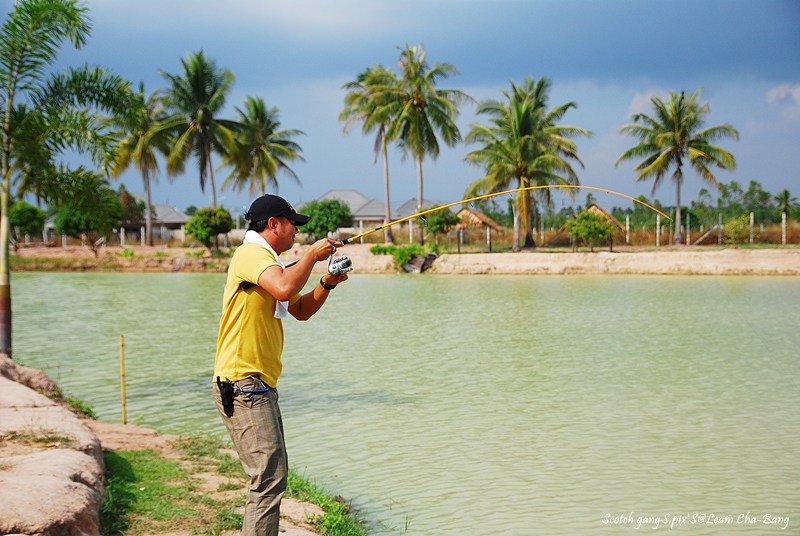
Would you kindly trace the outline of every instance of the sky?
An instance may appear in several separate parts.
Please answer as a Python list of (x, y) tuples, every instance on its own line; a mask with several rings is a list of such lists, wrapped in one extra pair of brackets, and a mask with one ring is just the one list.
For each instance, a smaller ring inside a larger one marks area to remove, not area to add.
[[(501, 98), (511, 81), (545, 77), (551, 80), (550, 107), (573, 101), (578, 106), (566, 114), (561, 123), (591, 130), (592, 138), (575, 140), (584, 168), (576, 167), (581, 184), (652, 197), (652, 182), (636, 183), (633, 169), (637, 161), (615, 162), (636, 140), (618, 131), (636, 113), (651, 113), (651, 96), (666, 98), (670, 91), (702, 92), (702, 101), (710, 104), (707, 126), (729, 123), (739, 131), (740, 139), (717, 142), (736, 156), (736, 171), (716, 171), (718, 181), (759, 182), (771, 194), (786, 189), (800, 196), (800, 11), (799, 0), (611, 0), (600, 2), (585, 0), (300, 0), (190, 0), (153, 1), (88, 0), (93, 35), (82, 50), (63, 49), (59, 66), (87, 63), (106, 66), (149, 91), (167, 86), (161, 72), (180, 73), (180, 58), (199, 50), (235, 74), (236, 80), (221, 116), (233, 118), (248, 95), (258, 96), (279, 109), (281, 126), (306, 132), (298, 138), (305, 161), (292, 164), (301, 184), (280, 173), (278, 194), (297, 204), (313, 200), (332, 189), (357, 189), (370, 198), (383, 199), (383, 165), (374, 162), (372, 134), (364, 136), (358, 126), (345, 135), (338, 119), (346, 92), (341, 87), (370, 65), (379, 64), (395, 69), (401, 47), (423, 43), (429, 63), (448, 62), (458, 68), (458, 74), (440, 82), (439, 87), (462, 90), (478, 101)], [(467, 186), (484, 175), (484, 169), (465, 163), (464, 155), (479, 146), (461, 143), (452, 148), (443, 145), (438, 160), (424, 159), (424, 198), (444, 202), (460, 200)], [(169, 179), (163, 166), (152, 198), (179, 208), (211, 205), (210, 189), (201, 193), (196, 165), (188, 164), (184, 175)], [(394, 148), (389, 153), (392, 208), (417, 195), (417, 177), (413, 160)], [(218, 202), (236, 214), (255, 198), (248, 191), (218, 190), (229, 171), (217, 170)], [(487, 122), (486, 116), (476, 116), (474, 104), (464, 104), (457, 121), (463, 137), (474, 122)], [(681, 196), (686, 205), (706, 184), (688, 171)], [(118, 178), (132, 192), (142, 192), (141, 175), (133, 168)], [(675, 187), (666, 179), (654, 195), (665, 204), (675, 204)], [(618, 197), (594, 193), (602, 207), (627, 206), (631, 203)], [(0, 0), (1, 13), (7, 13), (14, 2)]]

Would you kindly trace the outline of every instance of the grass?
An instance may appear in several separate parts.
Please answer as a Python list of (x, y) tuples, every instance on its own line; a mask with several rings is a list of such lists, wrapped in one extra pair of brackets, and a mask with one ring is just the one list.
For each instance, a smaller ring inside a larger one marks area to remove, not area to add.
[(401, 269), (415, 256), (438, 252), (438, 245), (428, 243), (424, 246), (415, 243), (413, 244), (400, 246), (392, 244), (386, 245), (375, 245), (370, 248), (370, 252), (376, 255), (387, 254), (392, 255), (397, 268)]
[(349, 536), (366, 535), (367, 531), (362, 519), (355, 515), (350, 506), (339, 496), (331, 497), (321, 486), (299, 474), (296, 470), (291, 468), (288, 481), (287, 495), (296, 499), (318, 505), (324, 510), (325, 515), (311, 523), (324, 534), (334, 536)]
[(112, 451), (105, 454), (106, 470), (108, 482), (106, 500), (101, 513), (101, 524), (105, 535), (132, 534), (153, 534), (185, 529), (197, 534), (219, 535), (223, 530), (235, 530), (241, 525), (241, 517), (235, 513), (236, 501), (223, 502), (206, 497), (196, 486), (190, 473), (179, 462), (163, 458), (150, 450), (136, 451)]
[(79, 398), (67, 394), (64, 398), (64, 402), (73, 409), (80, 414), (84, 415), (92, 419), (97, 419), (97, 415), (92, 406), (87, 403)]
[(0, 437), (4, 440), (34, 446), (63, 446), (68, 447), (76, 443), (74, 438), (52, 430), (46, 429), (27, 429), (20, 431), (12, 431)]
[[(103, 535), (119, 535), (156, 534), (179, 530), (197, 534), (216, 535), (225, 530), (239, 530), (243, 518), (238, 512), (244, 501), (247, 478), (237, 458), (224, 451), (230, 446), (221, 440), (207, 436), (188, 436), (179, 438), (174, 444), (181, 456), (181, 461), (167, 459), (150, 450), (138, 451), (112, 451), (105, 454), (108, 485), (107, 498), (101, 516)], [(319, 486), (290, 471), (288, 496), (318, 504), (325, 512), (324, 516), (308, 521), (322, 533), (335, 536), (360, 536), (366, 534), (363, 523), (342, 500), (328, 496)], [(224, 493), (221, 498), (201, 489), (196, 474), (209, 472), (230, 478), (230, 481), (219, 484), (216, 492)], [(229, 493), (237, 490), (242, 493)]]

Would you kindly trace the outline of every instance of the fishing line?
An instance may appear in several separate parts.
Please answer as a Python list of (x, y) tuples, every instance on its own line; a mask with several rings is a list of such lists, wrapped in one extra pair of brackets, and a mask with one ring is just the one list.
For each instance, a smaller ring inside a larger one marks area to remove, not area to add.
[(391, 226), (437, 211), (461, 204), (466, 204), (475, 201), (496, 196), (517, 192), (556, 188), (573, 189), (585, 189), (603, 192), (626, 198), (642, 205), (672, 221), (672, 218), (649, 204), (628, 195), (608, 189), (590, 186), (572, 185), (539, 185), (519, 188), (486, 194), (436, 207), (402, 218), (398, 219), (348, 238), (341, 240), (343, 244), (351, 243), (355, 240)]

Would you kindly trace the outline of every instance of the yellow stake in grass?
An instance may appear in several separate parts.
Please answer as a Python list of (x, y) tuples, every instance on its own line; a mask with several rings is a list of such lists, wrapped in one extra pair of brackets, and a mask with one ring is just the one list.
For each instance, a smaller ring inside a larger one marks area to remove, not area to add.
[(603, 188), (589, 186), (571, 185), (541, 185), (512, 189), (483, 195), (459, 201), (436, 207), (402, 218), (398, 219), (343, 240), (343, 244), (347, 244), (357, 239), (375, 232), (426, 214), (448, 208), (456, 205), (469, 203), (475, 201), (487, 198), (516, 192), (529, 191), (541, 189), (559, 188), (572, 189), (585, 189), (603, 192), (626, 198), (642, 205), (650, 209), (672, 221), (670, 217), (654, 207), (642, 201), (622, 193)]

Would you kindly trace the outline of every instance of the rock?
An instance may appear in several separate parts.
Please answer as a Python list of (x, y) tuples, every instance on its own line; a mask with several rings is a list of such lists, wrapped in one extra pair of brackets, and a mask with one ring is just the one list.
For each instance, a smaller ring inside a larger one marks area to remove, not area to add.
[(96, 434), (91, 430), (75, 415), (46, 397), (20, 384), (4, 378), (0, 378), (0, 429), (0, 434), (14, 432), (37, 438), (52, 437), (56, 443), (60, 440), (66, 447), (83, 452), (95, 458), (102, 464), (102, 449)]
[(18, 533), (41, 536), (100, 536), (99, 512), (105, 493), (103, 478), (104, 469), (101, 446), (97, 436), (75, 415), (55, 402), (10, 378), (29, 379), (37, 377), (9, 360), (0, 358), (2, 373), (0, 380), (0, 534)]
[(17, 364), (5, 354), (0, 354), (0, 375), (49, 396), (54, 396), (59, 394), (60, 390), (55, 382), (48, 377), (40, 370), (27, 367)]
[(4, 459), (0, 469), (0, 534), (18, 533), (48, 536), (100, 536), (99, 507), (103, 499), (102, 468), (95, 458), (81, 452), (67, 449), (48, 449), (26, 455), (20, 455)]

